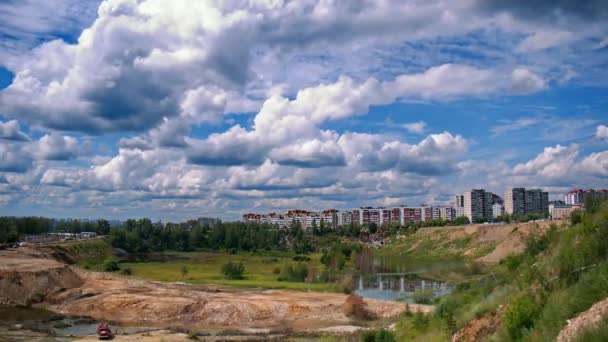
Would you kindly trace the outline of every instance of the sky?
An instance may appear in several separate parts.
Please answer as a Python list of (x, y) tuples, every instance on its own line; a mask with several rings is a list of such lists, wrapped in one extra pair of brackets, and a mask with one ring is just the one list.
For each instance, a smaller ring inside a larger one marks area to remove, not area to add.
[(55, 217), (123, 219), (142, 216), (164, 221), (209, 216), (234, 221), (247, 212), (279, 212), (294, 208), (314, 210), (328, 208), (348, 209), (360, 206), (449, 205), (455, 194), (481, 187), (501, 195), (510, 187), (541, 187), (557, 200), (572, 188), (608, 188), (608, 2), (602, 0), (576, 1), (472, 0), (450, 1), (424, 0), (297, 0), (106, 0), (0, 1), (0, 215), (37, 215)]

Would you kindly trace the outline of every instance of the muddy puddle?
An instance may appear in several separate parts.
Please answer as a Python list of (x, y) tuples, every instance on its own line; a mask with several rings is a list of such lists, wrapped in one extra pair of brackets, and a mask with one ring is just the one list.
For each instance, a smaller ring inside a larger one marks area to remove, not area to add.
[[(60, 315), (43, 309), (22, 307), (10, 307), (0, 306), (0, 328), (3, 336), (0, 340), (5, 341), (26, 341), (44, 338), (45, 341), (68, 341), (75, 337), (79, 337), (95, 335), (98, 321), (85, 317), (69, 317)], [(129, 334), (150, 331), (150, 328), (138, 326), (126, 326), (110, 322), (112, 329), (116, 332), (125, 334)]]

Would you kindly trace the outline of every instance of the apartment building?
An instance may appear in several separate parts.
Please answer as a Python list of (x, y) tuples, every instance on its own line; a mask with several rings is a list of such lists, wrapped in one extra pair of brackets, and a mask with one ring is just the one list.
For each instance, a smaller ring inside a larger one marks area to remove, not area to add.
[(505, 212), (508, 214), (520, 214), (522, 215), (526, 213), (526, 207), (525, 209), (526, 199), (526, 192), (525, 188), (513, 188), (505, 192), (504, 196), (504, 200)]
[(466, 216), (465, 213), (464, 206), (458, 206), (453, 208), (453, 212), (454, 218), (462, 217)]
[(583, 205), (587, 199), (602, 200), (608, 200), (608, 190), (604, 189), (597, 190), (593, 189), (584, 190), (582, 189), (576, 189), (570, 191), (564, 196), (564, 200), (566, 204), (573, 205), (579, 205), (579, 204)]
[(549, 216), (549, 207), (548, 209), (549, 202), (548, 193), (538, 189), (512, 188), (506, 192), (504, 197), (505, 209), (505, 213), (513, 215), (538, 214), (547, 217)]
[(422, 212), (420, 208), (408, 207), (402, 207), (402, 220), (401, 224), (406, 225), (418, 223), (422, 221)]
[(504, 214), (505, 210), (503, 205), (499, 203), (496, 203), (492, 205), (492, 217), (495, 219)]
[(437, 207), (437, 208), (439, 212), (439, 218), (446, 220), (451, 221), (456, 217), (454, 208), (450, 207)]
[(483, 220), (492, 220), (492, 209), (493, 195), (491, 192), (487, 192), (483, 189), (472, 189), (472, 190), (463, 194), (464, 198), (464, 213), (467, 218), (472, 222)]

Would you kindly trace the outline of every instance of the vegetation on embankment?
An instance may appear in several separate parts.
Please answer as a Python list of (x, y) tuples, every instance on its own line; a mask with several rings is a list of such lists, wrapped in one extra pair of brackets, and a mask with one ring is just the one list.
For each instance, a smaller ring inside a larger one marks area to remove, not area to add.
[(109, 238), (96, 238), (87, 240), (65, 242), (52, 244), (48, 244), (44, 245), (43, 249), (50, 249), (51, 254), (57, 259), (71, 264), (75, 263), (81, 266), (90, 266), (102, 264), (108, 257), (112, 256), (112, 247)]
[(608, 232), (608, 201), (589, 208), (574, 225), (563, 230), (554, 225), (541, 236), (528, 235), (525, 241), (523, 253), (509, 256), (496, 265), (488, 267), (483, 275), (464, 281), (457, 285), (452, 294), (437, 300), (435, 313), (424, 320), (404, 316), (397, 325), (397, 335), (399, 340), (445, 341), (450, 339), (453, 333), (459, 331), (459, 335), (477, 340), (488, 339), (495, 341), (554, 341), (567, 320), (590, 308), (593, 304), (608, 297), (608, 246), (605, 242), (605, 237)]
[(379, 255), (389, 256), (394, 255), (408, 256), (416, 260), (474, 260), (489, 255), (495, 251), (500, 254), (496, 259), (501, 259), (509, 254), (522, 252), (526, 236), (542, 234), (552, 222), (546, 221), (535, 222), (503, 224), (486, 224), (432, 228), (422, 228), (408, 234), (392, 237), (385, 246), (376, 252)]

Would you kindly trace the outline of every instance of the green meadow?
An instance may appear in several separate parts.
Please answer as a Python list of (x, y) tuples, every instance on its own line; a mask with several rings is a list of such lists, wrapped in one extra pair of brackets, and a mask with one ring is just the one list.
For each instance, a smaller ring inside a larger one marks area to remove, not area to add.
[[(130, 269), (132, 276), (150, 280), (169, 282), (183, 282), (193, 284), (206, 284), (237, 288), (285, 289), (296, 290), (308, 290), (330, 292), (338, 292), (340, 288), (333, 283), (311, 282), (300, 282), (278, 281), (278, 276), (275, 269), (279, 269), (286, 263), (294, 264), (298, 262), (293, 260), (294, 254), (271, 253), (267, 255), (235, 254), (212, 252), (186, 252), (182, 253), (167, 253), (168, 258), (172, 261), (160, 262), (144, 262), (120, 263), (121, 270)], [(242, 262), (245, 268), (244, 279), (235, 280), (226, 279), (220, 268), (229, 261), (238, 263)], [(320, 262), (321, 253), (307, 254), (310, 260), (304, 262), (313, 278), (322, 271), (323, 266)]]

